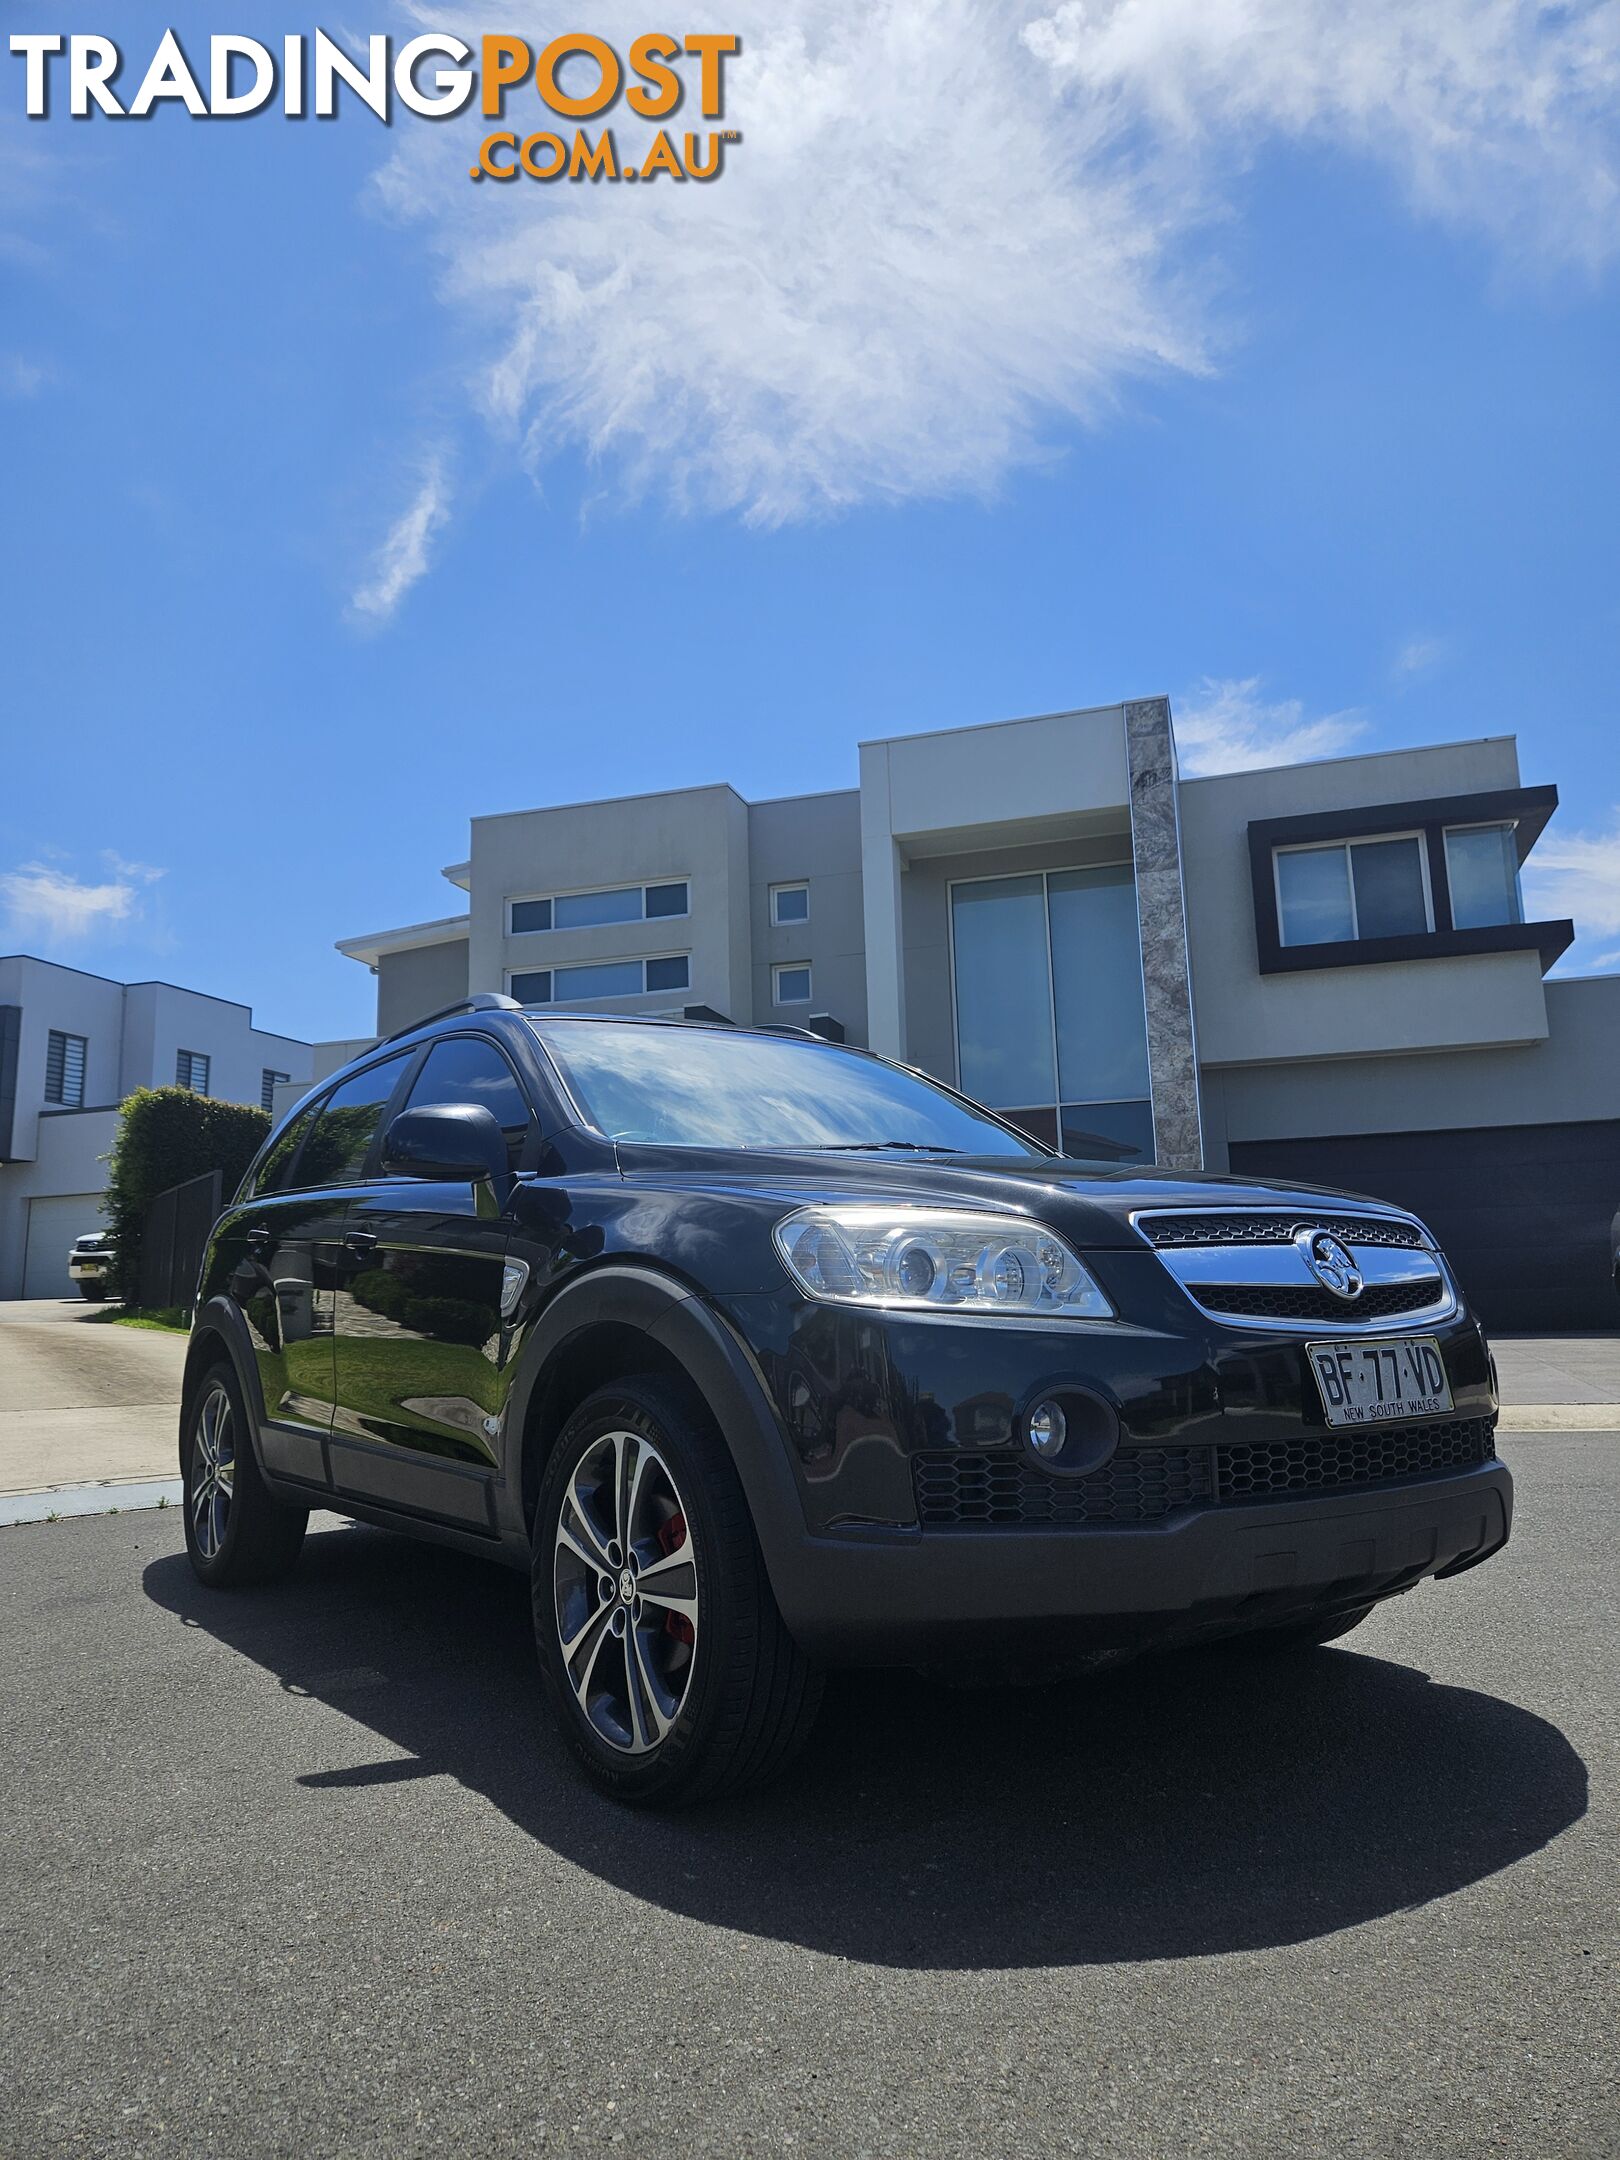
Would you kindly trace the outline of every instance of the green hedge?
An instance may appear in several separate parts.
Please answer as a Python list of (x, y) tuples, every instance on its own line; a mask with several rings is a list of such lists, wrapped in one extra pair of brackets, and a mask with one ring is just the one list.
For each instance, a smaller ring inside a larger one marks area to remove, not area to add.
[(153, 1199), (168, 1188), (217, 1169), (222, 1172), (223, 1197), (228, 1202), (271, 1127), (270, 1117), (256, 1106), (219, 1101), (176, 1087), (136, 1090), (123, 1102), (118, 1130), (111, 1154), (106, 1214), (117, 1243), (116, 1279), (121, 1296), (132, 1303), (139, 1295), (141, 1247), (147, 1211)]

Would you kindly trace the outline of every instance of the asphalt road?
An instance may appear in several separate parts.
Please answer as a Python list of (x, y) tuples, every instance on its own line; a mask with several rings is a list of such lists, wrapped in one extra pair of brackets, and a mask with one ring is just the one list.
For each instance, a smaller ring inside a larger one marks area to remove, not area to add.
[(541, 1720), (518, 1578), (366, 1530), (323, 1529), (287, 1585), (231, 1597), (193, 1583), (172, 1512), (0, 1530), (0, 2148), (8, 2156), (537, 2154), (1098, 2155), (1596, 2155), (1620, 2152), (1615, 1890), (1620, 1881), (1616, 1556), (1620, 1436), (1508, 1442), (1521, 1493), (1518, 1536), (1497, 1563), (1394, 1603), (1341, 1647), (1278, 1664), (1200, 1655), (1046, 1693), (959, 1696), (902, 1676), (838, 1682), (809, 1756), (780, 1788), (712, 1813), (660, 1821), (619, 1812), (576, 1781)]

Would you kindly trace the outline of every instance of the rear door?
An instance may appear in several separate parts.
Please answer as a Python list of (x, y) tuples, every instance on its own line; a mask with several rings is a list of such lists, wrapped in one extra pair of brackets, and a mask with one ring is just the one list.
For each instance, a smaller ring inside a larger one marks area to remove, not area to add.
[[(503, 1270), (511, 1226), (488, 1184), (373, 1176), (351, 1193), (338, 1300), (334, 1474), (342, 1489), (393, 1507), (481, 1528), (491, 1524), (489, 1495), (507, 1379), (508, 1337), (501, 1318)], [(492, 1038), (461, 1032), (435, 1040), (394, 1109), (481, 1103), (503, 1128), (513, 1169), (523, 1161), (534, 1123), (528, 1095), (512, 1065)]]
[(283, 1476), (321, 1487), (328, 1483), (325, 1447), (332, 1416), (334, 1276), (332, 1262), (345, 1208), (343, 1196), (304, 1188), (303, 1156), (325, 1102), (316, 1102), (287, 1124), (261, 1163), (252, 1191), (219, 1226), (214, 1243), (227, 1272), (225, 1286), (245, 1321), (256, 1366), (266, 1421), (261, 1437), (266, 1467)]

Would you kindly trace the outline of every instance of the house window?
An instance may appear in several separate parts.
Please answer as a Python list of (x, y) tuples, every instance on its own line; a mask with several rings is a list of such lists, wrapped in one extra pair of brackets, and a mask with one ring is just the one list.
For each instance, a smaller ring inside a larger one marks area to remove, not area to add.
[(266, 1113), (272, 1112), (275, 1087), (288, 1081), (290, 1077), (287, 1073), (264, 1067), (261, 1078), (261, 1106)]
[(68, 1108), (83, 1107), (88, 1038), (52, 1030), (48, 1037), (45, 1097), (48, 1103)]
[(771, 887), (771, 919), (773, 924), (781, 926), (802, 924), (808, 922), (810, 912), (808, 883), (796, 883)]
[(690, 983), (689, 955), (679, 954), (631, 960), (590, 963), (545, 969), (508, 972), (508, 992), (523, 1005), (571, 1004), (689, 989)]
[(1291, 946), (1355, 941), (1425, 933), (1433, 928), (1424, 843), (1420, 834), (1410, 833), (1321, 845), (1277, 848), (1273, 857), (1281, 944)]
[(1453, 923), (1457, 929), (1520, 924), (1524, 921), (1515, 830), (1511, 822), (1445, 829), (1446, 862)]
[(1103, 1161), (1152, 1160), (1154, 1152), (1141, 950), (1134, 876), (1129, 863), (954, 883), (951, 888), (951, 946), (959, 1077), (962, 1090), (1068, 1155)]
[(778, 965), (773, 971), (773, 1002), (778, 1005), (809, 1004), (812, 995), (810, 966), (802, 964)]
[(689, 884), (684, 879), (636, 886), (510, 900), (508, 918), (511, 935), (574, 929), (683, 917), (689, 913)]
[(207, 1054), (182, 1049), (177, 1052), (176, 1085), (191, 1092), (206, 1096), (209, 1092), (210, 1059)]

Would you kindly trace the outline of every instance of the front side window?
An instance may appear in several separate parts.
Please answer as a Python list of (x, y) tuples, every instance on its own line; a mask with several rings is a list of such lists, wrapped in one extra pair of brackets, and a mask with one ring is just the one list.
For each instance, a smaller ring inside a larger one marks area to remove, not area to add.
[(177, 1052), (176, 1073), (176, 1086), (205, 1096), (209, 1093), (210, 1059), (208, 1055), (184, 1049)]
[(548, 969), (513, 971), (508, 976), (509, 993), (523, 1005), (567, 1004), (689, 989), (690, 981), (690, 956), (681, 954), (640, 959), (579, 964)]
[(1044, 1150), (920, 1077), (860, 1053), (806, 1039), (608, 1021), (555, 1019), (532, 1023), (584, 1115), (599, 1131), (619, 1141), (701, 1148), (828, 1151), (898, 1150), (1044, 1159)]
[(1286, 946), (1344, 942), (1424, 933), (1431, 929), (1424, 846), (1420, 835), (1407, 834), (1277, 850), (1274, 857), (1280, 940)]
[(518, 1168), (528, 1130), (530, 1116), (529, 1103), (515, 1074), (502, 1053), (489, 1041), (471, 1035), (447, 1037), (433, 1045), (406, 1101), (409, 1109), (451, 1105), (478, 1105), (488, 1108), (504, 1132), (511, 1168)]
[(87, 1056), (87, 1037), (51, 1030), (48, 1037), (45, 1097), (48, 1103), (67, 1108), (83, 1107)]
[(1460, 930), (1522, 923), (1523, 919), (1515, 829), (1510, 823), (1446, 829), (1445, 838), (1446, 859), (1453, 923)]
[(405, 1053), (357, 1073), (332, 1092), (317, 1109), (315, 1121), (296, 1167), (296, 1183), (298, 1190), (350, 1184), (364, 1176), (371, 1148), (388, 1104), (411, 1053)]
[(689, 911), (689, 885), (684, 880), (509, 901), (509, 927), (512, 935), (578, 929), (686, 916)]

